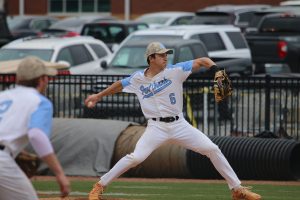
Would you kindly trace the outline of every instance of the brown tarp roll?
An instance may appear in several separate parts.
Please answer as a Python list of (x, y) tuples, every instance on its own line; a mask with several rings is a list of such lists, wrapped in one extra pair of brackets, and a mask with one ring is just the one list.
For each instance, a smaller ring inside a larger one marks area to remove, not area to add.
[[(123, 176), (136, 177), (140, 177), (163, 178), (189, 178), (190, 174), (187, 167), (186, 156), (186, 149), (177, 145), (173, 144), (166, 144), (157, 149), (142, 163), (126, 172)], [(112, 163), (112, 166), (125, 155), (132, 153), (138, 140), (144, 132), (146, 127), (137, 125), (130, 126), (122, 132), (116, 142), (115, 147)]]

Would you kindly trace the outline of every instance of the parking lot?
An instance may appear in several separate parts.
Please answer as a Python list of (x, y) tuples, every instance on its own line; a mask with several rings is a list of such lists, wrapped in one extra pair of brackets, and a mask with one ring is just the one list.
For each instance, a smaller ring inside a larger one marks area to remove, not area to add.
[[(175, 52), (169, 56), (168, 63), (172, 64), (200, 57), (210, 57), (234, 79), (235, 92), (225, 105), (218, 105), (213, 101), (212, 84), (212, 75), (205, 70), (201, 70), (190, 78), (186, 85), (184, 96), (184, 112), (186, 117), (194, 126), (211, 135), (223, 136), (227, 135), (248, 136), (254, 136), (264, 131), (268, 131), (298, 139), (299, 125), (299, 91), (295, 85), (299, 84), (299, 59), (294, 59), (299, 55), (292, 50), (299, 40), (299, 34), (289, 34), (294, 30), (286, 25), (284, 33), (280, 28), (280, 23), (270, 23), (267, 28), (263, 28), (263, 21), (279, 15), (281, 20), (298, 20), (300, 12), (299, 7), (291, 5), (277, 5), (259, 4), (235, 5), (212, 5), (198, 9), (193, 12), (158, 12), (148, 13), (126, 22), (114, 16), (77, 16), (67, 17), (63, 20), (53, 17), (26, 17), (27, 22), (32, 21), (26, 29), (32, 31), (19, 30), (16, 25), (22, 19), (10, 17), (3, 26), (7, 34), (2, 34), (5, 39), (0, 50), (0, 61), (7, 61), (23, 58), (29, 55), (35, 55), (47, 61), (67, 65), (68, 69), (61, 71), (59, 77), (51, 81), (47, 95), (54, 103), (55, 117), (74, 118), (105, 118), (145, 123), (137, 98), (129, 94), (119, 94), (113, 97), (107, 97), (93, 109), (88, 109), (82, 104), (87, 95), (100, 91), (115, 81), (136, 71), (146, 68), (147, 64), (143, 57), (147, 44), (153, 41), (159, 41)], [(268, 41), (275, 36), (282, 38), (288, 35), (287, 40), (273, 41), (274, 45), (279, 47), (257, 47), (255, 39), (264, 35), (262, 41)], [(3, 89), (9, 86), (13, 81), (13, 77), (4, 76), (1, 80)], [(266, 74), (277, 76), (268, 80), (273, 83), (271, 89), (266, 83)], [(121, 34), (120, 30), (127, 31), (120, 41), (113, 37)], [(101, 40), (99, 30), (106, 34), (106, 40)], [(269, 60), (261, 60), (271, 53), (274, 53)], [(273, 29), (267, 33), (263, 32)], [(285, 82), (289, 87), (284, 86)], [(18, 31), (19, 35), (14, 34)]]

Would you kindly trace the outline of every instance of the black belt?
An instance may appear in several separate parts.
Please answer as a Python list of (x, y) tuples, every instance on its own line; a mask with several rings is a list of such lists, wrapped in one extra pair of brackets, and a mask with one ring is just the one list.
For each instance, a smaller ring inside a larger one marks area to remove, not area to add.
[(159, 121), (167, 123), (173, 122), (178, 120), (179, 118), (179, 116), (175, 116), (173, 117), (166, 117), (152, 118), (152, 120), (157, 121)]
[(9, 150), (5, 148), (7, 147), (1, 144), (0, 145), (0, 150), (3, 151), (4, 151), (10, 154), (10, 156), (13, 156), (11, 152), (6, 150)]

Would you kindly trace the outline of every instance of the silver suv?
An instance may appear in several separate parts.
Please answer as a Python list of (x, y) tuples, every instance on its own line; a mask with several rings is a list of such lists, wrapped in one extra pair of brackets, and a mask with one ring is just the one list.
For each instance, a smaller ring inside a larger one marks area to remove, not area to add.
[(183, 25), (179, 26), (166, 27), (159, 29), (148, 29), (134, 32), (126, 38), (124, 42), (131, 40), (142, 40), (146, 39), (153, 38), (153, 40), (170, 39), (178, 40), (179, 39), (194, 39), (199, 40), (204, 43), (207, 49), (209, 57), (215, 60), (225, 60), (229, 58), (244, 58), (251, 59), (251, 54), (247, 42), (244, 37), (239, 28), (235, 27), (232, 25)]

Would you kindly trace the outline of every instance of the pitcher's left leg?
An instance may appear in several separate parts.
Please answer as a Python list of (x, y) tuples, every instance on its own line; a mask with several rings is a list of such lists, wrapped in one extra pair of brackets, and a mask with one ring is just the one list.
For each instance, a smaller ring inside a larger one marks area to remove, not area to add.
[(209, 145), (204, 148), (200, 147), (195, 149), (196, 152), (206, 155), (210, 159), (214, 166), (217, 170), (223, 177), (226, 180), (229, 187), (232, 192), (232, 199), (234, 200), (238, 200), (242, 199), (247, 200), (260, 200), (261, 196), (251, 191), (249, 187), (243, 187), (241, 186), (241, 182), (223, 154), (222, 153), (218, 146), (213, 143), (210, 139), (201, 132), (199, 131), (201, 133), (197, 133), (197, 135), (202, 135), (200, 143), (203, 144), (204, 141), (205, 143)]
[(211, 141), (206, 135), (199, 130), (191, 126), (188, 122), (181, 119), (179, 123), (174, 123), (175, 127), (174, 138), (176, 143), (185, 147), (208, 157), (211, 161), (214, 166), (227, 182), (230, 189), (237, 188), (235, 187), (240, 187), (241, 182), (232, 168), (220, 150), (218, 146)]

